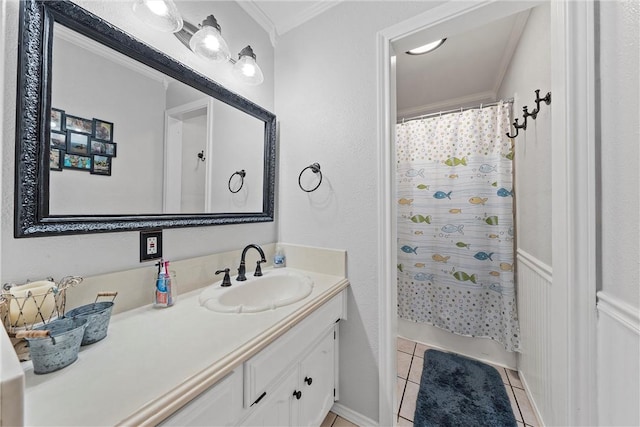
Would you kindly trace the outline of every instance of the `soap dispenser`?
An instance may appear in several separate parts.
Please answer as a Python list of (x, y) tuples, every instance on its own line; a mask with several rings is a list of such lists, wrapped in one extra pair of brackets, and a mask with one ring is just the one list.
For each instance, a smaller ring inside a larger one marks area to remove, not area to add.
[(273, 267), (276, 268), (281, 268), (286, 266), (286, 259), (284, 251), (281, 246), (277, 246), (276, 249), (273, 262)]

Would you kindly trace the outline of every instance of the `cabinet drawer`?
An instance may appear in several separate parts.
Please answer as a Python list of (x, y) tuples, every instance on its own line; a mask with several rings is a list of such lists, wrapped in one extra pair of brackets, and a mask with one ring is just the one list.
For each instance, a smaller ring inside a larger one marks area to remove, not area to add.
[(343, 291), (314, 312), (262, 351), (244, 363), (244, 406), (248, 407), (257, 400), (272, 382), (289, 369), (295, 369), (295, 365), (304, 351), (305, 351), (342, 317), (345, 297)]
[(225, 426), (234, 425), (243, 410), (242, 405), (242, 370), (239, 366), (234, 371), (186, 405), (161, 424), (163, 426)]

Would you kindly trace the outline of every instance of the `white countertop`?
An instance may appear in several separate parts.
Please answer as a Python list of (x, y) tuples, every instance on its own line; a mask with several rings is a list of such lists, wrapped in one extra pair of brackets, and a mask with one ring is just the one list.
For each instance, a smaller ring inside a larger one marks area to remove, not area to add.
[[(59, 371), (42, 375), (34, 375), (31, 362), (22, 363), (26, 376), (24, 425), (145, 425), (156, 424), (223, 377), (349, 285), (345, 277), (286, 268), (310, 276), (314, 282), (313, 291), (308, 297), (291, 305), (258, 313), (244, 314), (217, 313), (200, 306), (197, 299), (203, 288), (179, 296), (173, 308), (157, 309), (150, 305), (112, 316), (107, 337), (98, 343), (82, 347), (77, 362)], [(264, 270), (265, 276), (274, 270)]]

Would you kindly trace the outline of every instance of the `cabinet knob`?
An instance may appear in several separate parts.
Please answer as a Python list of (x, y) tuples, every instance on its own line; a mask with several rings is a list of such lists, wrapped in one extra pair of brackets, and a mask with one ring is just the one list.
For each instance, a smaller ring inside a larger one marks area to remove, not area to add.
[(300, 391), (294, 391), (293, 394), (294, 398), (295, 396), (298, 401), (301, 398), (302, 394), (302, 392)]
[(307, 385), (311, 385), (312, 383), (312, 378), (310, 377), (305, 377), (304, 382), (308, 383), (307, 384)]

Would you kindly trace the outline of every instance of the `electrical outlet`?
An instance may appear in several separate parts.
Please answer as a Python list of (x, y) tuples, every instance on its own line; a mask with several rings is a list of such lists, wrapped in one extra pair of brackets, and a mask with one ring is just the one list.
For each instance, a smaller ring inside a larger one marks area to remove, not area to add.
[(140, 231), (140, 262), (141, 262), (162, 258), (162, 230), (152, 230), (148, 231)]

